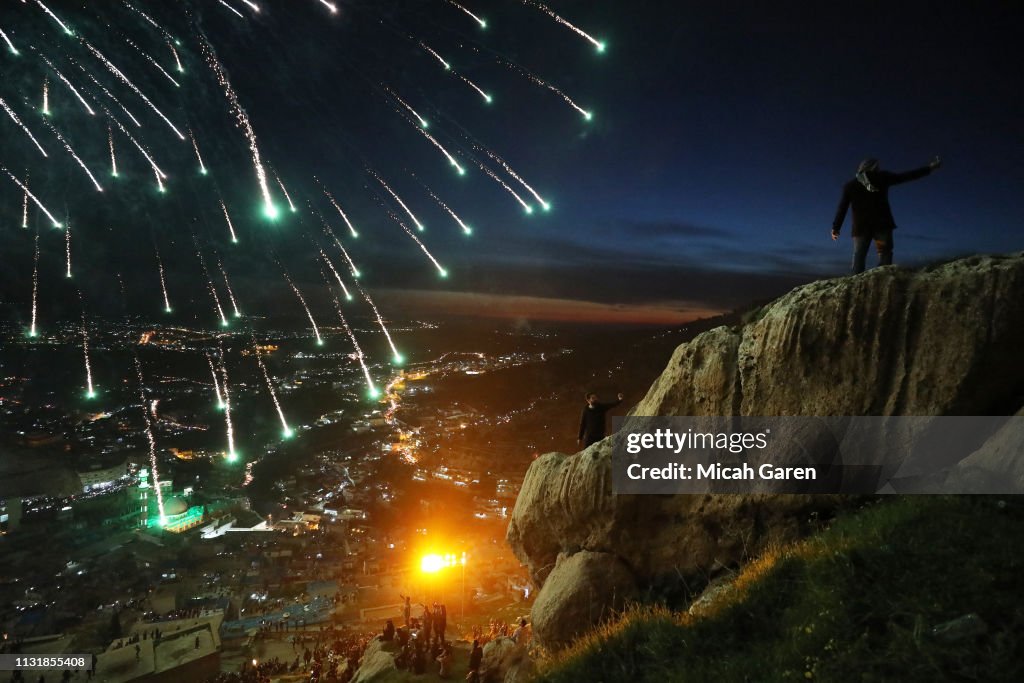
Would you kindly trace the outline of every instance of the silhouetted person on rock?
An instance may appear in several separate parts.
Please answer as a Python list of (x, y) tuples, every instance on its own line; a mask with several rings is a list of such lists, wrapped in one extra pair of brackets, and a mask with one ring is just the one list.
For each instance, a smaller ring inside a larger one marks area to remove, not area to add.
[(610, 403), (599, 403), (597, 393), (590, 392), (586, 396), (586, 405), (583, 409), (581, 416), (578, 438), (578, 445), (583, 445), (584, 448), (604, 438), (606, 431), (606, 412), (622, 403), (624, 396), (621, 392), (617, 396), (617, 401)]
[(854, 244), (852, 271), (855, 275), (864, 271), (867, 252), (873, 239), (876, 246), (880, 266), (891, 265), (893, 250), (893, 231), (896, 227), (888, 199), (888, 190), (891, 186), (925, 177), (942, 165), (938, 156), (926, 166), (902, 173), (895, 173), (881, 170), (877, 159), (870, 158), (862, 161), (857, 170), (856, 177), (845, 184), (833, 224), (831, 235), (833, 240), (837, 240), (848, 209), (852, 212), (852, 233)]

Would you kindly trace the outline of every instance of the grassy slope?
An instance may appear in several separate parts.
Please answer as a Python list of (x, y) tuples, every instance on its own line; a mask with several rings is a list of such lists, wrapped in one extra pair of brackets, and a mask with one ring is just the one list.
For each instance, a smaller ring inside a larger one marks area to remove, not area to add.
[[(638, 608), (584, 639), (543, 666), (539, 680), (552, 683), (638, 681), (1023, 681), (1024, 671), (1024, 502), (1012, 498), (922, 497), (886, 500), (840, 517), (829, 529), (806, 541), (772, 551), (739, 572), (733, 587), (696, 616), (655, 608)], [(932, 636), (932, 627), (974, 611), (988, 624), (987, 633), (949, 643)]]

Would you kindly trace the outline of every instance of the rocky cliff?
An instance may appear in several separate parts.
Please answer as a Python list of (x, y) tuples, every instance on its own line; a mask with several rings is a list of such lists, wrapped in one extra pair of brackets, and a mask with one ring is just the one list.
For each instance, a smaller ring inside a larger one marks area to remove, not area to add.
[[(665, 370), (630, 414), (707, 416), (720, 415), (1011, 415), (1024, 406), (1024, 254), (999, 257), (972, 257), (916, 271), (887, 267), (856, 276), (816, 282), (799, 288), (750, 315), (742, 326), (716, 328), (677, 348)], [(550, 453), (536, 460), (528, 471), (506, 537), (518, 557), (527, 564), (539, 591), (532, 614), (535, 636), (547, 646), (560, 647), (627, 600), (652, 598), (702, 585), (722, 567), (733, 566), (772, 543), (791, 540), (809, 531), (808, 521), (841, 503), (836, 497), (749, 495), (689, 496), (614, 496), (609, 482), (613, 436), (576, 455)], [(1011, 476), (1024, 491), (1024, 472), (1017, 435), (1003, 435), (971, 457), (960, 477)]]

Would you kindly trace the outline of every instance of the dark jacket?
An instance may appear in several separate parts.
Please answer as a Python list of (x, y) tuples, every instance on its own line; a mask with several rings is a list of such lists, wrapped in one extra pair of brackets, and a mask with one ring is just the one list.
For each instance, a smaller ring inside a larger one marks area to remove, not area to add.
[(876, 233), (896, 229), (888, 199), (888, 188), (894, 185), (922, 178), (930, 174), (931, 168), (926, 166), (921, 168), (902, 173), (896, 173), (885, 171), (870, 171), (866, 174), (869, 181), (878, 191), (872, 192), (856, 179), (851, 180), (845, 184), (833, 224), (833, 231), (839, 233), (848, 208), (852, 208), (852, 236), (857, 237), (873, 237)]
[(612, 403), (596, 403), (592, 406), (586, 404), (582, 411), (578, 439), (583, 440), (589, 445), (605, 437), (606, 413), (611, 409), (619, 405), (623, 400), (618, 400)]

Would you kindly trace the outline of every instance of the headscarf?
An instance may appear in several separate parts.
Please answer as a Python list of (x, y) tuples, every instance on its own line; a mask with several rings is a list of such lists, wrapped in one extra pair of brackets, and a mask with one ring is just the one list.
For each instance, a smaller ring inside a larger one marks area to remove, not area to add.
[(861, 162), (857, 169), (856, 178), (869, 192), (877, 192), (879, 188), (875, 187), (870, 181), (867, 175), (868, 172), (875, 171), (879, 168), (879, 163), (877, 159), (869, 158)]

